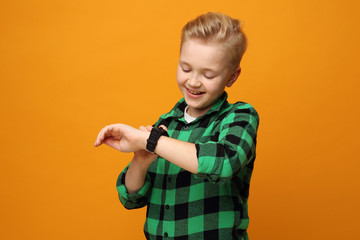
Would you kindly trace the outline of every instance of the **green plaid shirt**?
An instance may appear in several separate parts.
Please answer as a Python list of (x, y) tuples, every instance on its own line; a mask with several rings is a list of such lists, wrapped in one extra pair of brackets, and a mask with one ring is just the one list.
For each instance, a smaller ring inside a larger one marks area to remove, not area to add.
[(141, 190), (135, 194), (128, 194), (125, 185), (125, 175), (128, 167), (120, 174), (116, 184), (120, 200), (127, 210), (147, 206), (147, 214), (144, 230), (147, 239), (172, 239), (181, 240), (189, 239), (200, 240), (218, 239), (222, 240), (233, 239), (248, 239), (247, 228), (249, 223), (247, 202), (249, 194), (249, 186), (255, 158), (256, 137), (259, 120), (257, 113), (251, 105), (243, 102), (232, 104), (227, 103), (227, 95), (225, 91), (222, 96), (214, 106), (203, 116), (190, 123), (186, 122), (184, 118), (185, 100), (181, 99), (170, 112), (161, 116), (155, 126), (163, 125), (167, 126), (170, 137), (184, 141), (195, 143), (199, 163), (197, 174), (193, 174), (171, 163), (160, 157), (149, 167), (145, 183)]

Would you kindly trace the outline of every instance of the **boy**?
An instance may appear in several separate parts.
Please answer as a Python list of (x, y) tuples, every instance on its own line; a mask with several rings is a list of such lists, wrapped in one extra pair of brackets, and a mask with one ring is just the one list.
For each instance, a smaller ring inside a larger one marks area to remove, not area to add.
[(147, 206), (147, 216), (144, 228), (146, 239), (222, 239), (248, 239), (247, 231), (248, 221), (247, 203), (249, 192), (249, 187), (255, 156), (256, 137), (259, 120), (257, 113), (251, 105), (241, 102), (230, 104), (226, 101), (227, 97), (224, 87), (231, 87), (238, 77), (241, 71), (239, 64), (246, 47), (246, 39), (240, 27), (239, 21), (219, 13), (208, 13), (200, 16), (186, 24), (182, 31), (180, 55), (177, 76), (177, 81), (184, 98), (180, 100), (170, 112), (161, 116), (154, 126), (142, 127), (136, 129), (124, 124), (115, 124), (107, 126), (101, 130), (95, 142), (95, 147), (104, 143), (122, 152), (135, 152), (131, 162), (118, 177), (117, 185), (120, 200), (127, 210)]

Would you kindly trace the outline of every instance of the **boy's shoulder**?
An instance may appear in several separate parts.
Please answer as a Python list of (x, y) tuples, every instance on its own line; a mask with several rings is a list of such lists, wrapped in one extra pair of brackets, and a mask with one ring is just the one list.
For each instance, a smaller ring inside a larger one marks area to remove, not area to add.
[(255, 125), (258, 125), (259, 121), (259, 116), (255, 108), (249, 103), (241, 101), (239, 101), (234, 103), (230, 103), (226, 102), (226, 103), (219, 112), (218, 116), (221, 120), (229, 123), (235, 121), (247, 121), (245, 122), (251, 121), (255, 123)]
[(258, 119), (258, 114), (255, 108), (249, 103), (241, 101), (239, 101), (235, 103), (230, 104), (232, 103), (227, 104), (230, 106), (225, 110), (232, 112), (242, 114), (247, 114), (256, 115)]

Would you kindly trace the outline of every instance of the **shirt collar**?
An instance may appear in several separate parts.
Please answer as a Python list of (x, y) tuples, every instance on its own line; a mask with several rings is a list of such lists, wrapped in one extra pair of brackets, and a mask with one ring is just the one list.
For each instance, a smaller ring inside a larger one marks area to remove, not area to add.
[[(185, 122), (184, 117), (184, 111), (187, 105), (184, 98), (182, 98), (174, 107), (169, 113), (165, 114), (164, 119), (171, 117)], [(198, 117), (194, 122), (204, 117), (217, 112), (221, 109), (223, 105), (227, 103), (228, 94), (224, 91), (224, 92), (222, 95), (214, 105), (214, 106), (211, 107), (207, 113), (202, 116)]]

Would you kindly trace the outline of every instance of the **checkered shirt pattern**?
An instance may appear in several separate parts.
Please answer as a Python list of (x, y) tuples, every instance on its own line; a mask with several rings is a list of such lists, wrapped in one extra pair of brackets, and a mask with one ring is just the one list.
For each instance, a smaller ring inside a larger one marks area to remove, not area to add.
[(199, 240), (203, 239), (207, 240), (248, 239), (247, 228), (249, 223), (248, 212), (248, 206), (249, 186), (256, 154), (255, 152), (257, 131), (259, 122), (258, 114), (250, 104), (239, 102), (232, 104), (227, 103), (227, 95), (226, 91), (214, 106), (203, 116), (188, 124), (184, 118), (185, 100), (181, 99), (170, 112), (161, 116), (154, 126), (167, 125), (169, 137), (184, 141), (195, 143), (199, 165), (197, 174), (193, 174), (171, 163), (160, 157), (149, 167), (144, 186), (137, 194), (128, 194), (125, 185), (125, 176), (128, 165), (118, 177), (117, 186), (120, 201), (127, 210), (147, 206), (146, 221), (144, 227), (144, 232), (147, 239), (172, 239), (181, 240), (190, 239)]

